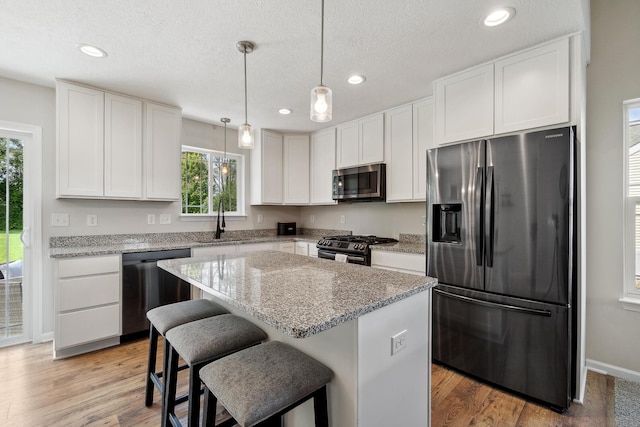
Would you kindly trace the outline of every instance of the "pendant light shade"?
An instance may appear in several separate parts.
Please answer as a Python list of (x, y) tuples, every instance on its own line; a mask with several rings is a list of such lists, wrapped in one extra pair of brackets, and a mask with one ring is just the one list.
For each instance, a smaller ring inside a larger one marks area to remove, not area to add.
[(253, 130), (247, 119), (247, 76), (246, 55), (250, 53), (255, 49), (255, 45), (251, 42), (247, 41), (238, 41), (237, 46), (238, 50), (243, 53), (244, 59), (244, 79), (245, 113), (245, 123), (238, 128), (238, 147), (244, 149), (252, 149), (254, 146)]
[(331, 89), (325, 86), (319, 85), (312, 89), (311, 94), (311, 120), (315, 122), (329, 122), (332, 118), (332, 93)]
[(310, 117), (313, 122), (329, 122), (332, 118), (332, 93), (331, 89), (323, 85), (323, 57), (324, 35), (324, 0), (322, 0), (321, 10), (321, 59), (320, 84), (311, 90), (310, 110)]
[(220, 119), (224, 124), (225, 128), (224, 143), (224, 149), (223, 162), (221, 166), (221, 172), (224, 177), (228, 177), (229, 175), (229, 168), (228, 164), (226, 160), (227, 158), (226, 154), (227, 140), (227, 123), (229, 123), (231, 119), (227, 118), (222, 118)]

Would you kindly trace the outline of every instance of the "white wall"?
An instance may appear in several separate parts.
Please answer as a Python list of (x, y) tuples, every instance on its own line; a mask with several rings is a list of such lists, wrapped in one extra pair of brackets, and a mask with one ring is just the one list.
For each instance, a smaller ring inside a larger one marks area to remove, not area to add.
[(623, 284), (623, 135), (622, 100), (640, 97), (640, 26), (637, 21), (640, 14), (640, 3), (636, 0), (591, 0), (591, 63), (587, 70), (587, 213), (587, 236), (589, 244), (587, 251), (587, 286), (586, 353), (589, 360), (640, 372), (640, 313), (624, 310), (618, 300), (622, 296)]
[[(361, 202), (359, 203), (341, 203), (337, 205), (300, 207), (300, 223), (302, 227), (342, 230), (350, 230), (355, 234), (373, 234), (384, 237), (398, 237), (400, 233), (413, 234), (425, 234), (424, 224), (426, 212), (426, 202), (396, 203), (372, 202)], [(345, 216), (345, 223), (341, 224), (341, 216)], [(311, 215), (315, 217), (311, 223)]]

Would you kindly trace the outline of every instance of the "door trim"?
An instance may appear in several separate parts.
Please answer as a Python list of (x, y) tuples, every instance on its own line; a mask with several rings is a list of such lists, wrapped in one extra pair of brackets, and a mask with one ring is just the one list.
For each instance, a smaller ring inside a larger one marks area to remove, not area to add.
[(0, 120), (0, 129), (10, 132), (18, 132), (31, 135), (31, 143), (23, 146), (24, 160), (24, 178), (25, 186), (23, 210), (23, 224), (30, 229), (30, 248), (24, 248), (30, 252), (30, 257), (25, 257), (25, 270), (30, 276), (29, 286), (26, 286), (24, 295), (29, 307), (29, 318), (23, 320), (26, 327), (24, 336), (25, 340), (37, 343), (43, 341), (43, 274), (42, 270), (43, 260), (42, 227), (42, 126), (32, 125)]

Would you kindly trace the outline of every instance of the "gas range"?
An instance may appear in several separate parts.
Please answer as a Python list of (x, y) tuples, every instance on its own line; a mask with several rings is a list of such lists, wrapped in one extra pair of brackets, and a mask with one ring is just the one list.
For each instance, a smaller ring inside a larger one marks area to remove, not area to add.
[(321, 258), (364, 265), (371, 265), (371, 251), (370, 246), (377, 244), (392, 243), (398, 242), (396, 239), (379, 237), (371, 235), (341, 235), (339, 236), (326, 236), (321, 238), (316, 246), (318, 249), (318, 257)]

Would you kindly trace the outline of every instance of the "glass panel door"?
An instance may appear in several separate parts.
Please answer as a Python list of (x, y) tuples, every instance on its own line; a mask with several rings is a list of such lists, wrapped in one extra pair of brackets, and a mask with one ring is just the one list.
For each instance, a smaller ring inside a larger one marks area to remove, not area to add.
[(23, 260), (24, 256), (22, 239), (23, 225), (23, 158), (24, 136), (20, 134), (15, 134), (3, 132), (0, 136), (0, 346), (6, 345), (21, 341), (26, 332), (24, 323), (25, 313), (25, 303), (23, 284)]

